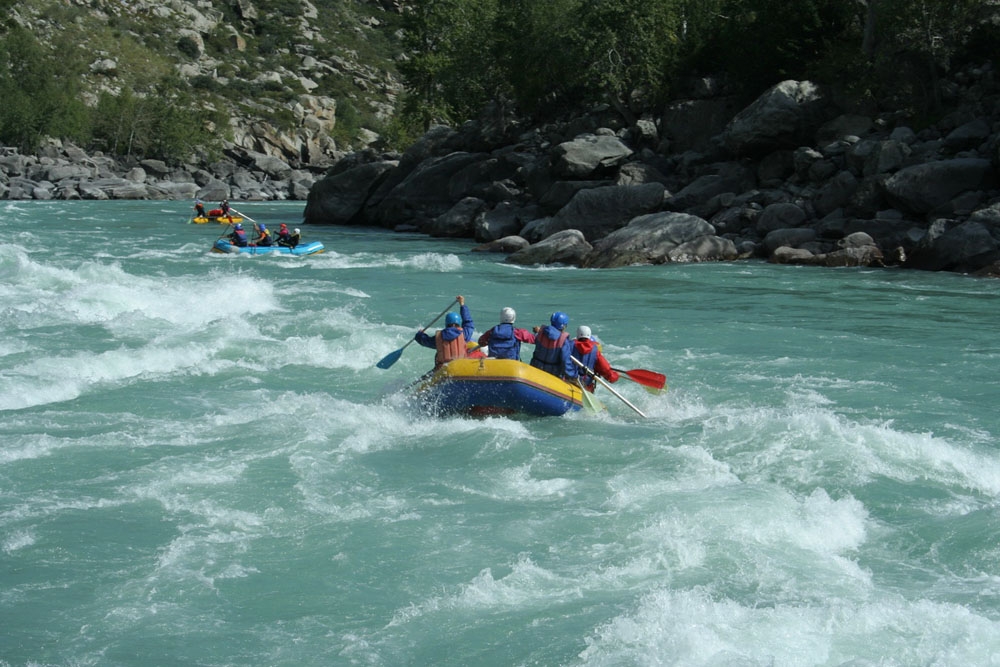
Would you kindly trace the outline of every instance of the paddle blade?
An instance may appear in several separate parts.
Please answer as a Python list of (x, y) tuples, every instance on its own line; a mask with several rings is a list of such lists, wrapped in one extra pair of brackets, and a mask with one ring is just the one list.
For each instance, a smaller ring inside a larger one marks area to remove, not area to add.
[(606, 409), (602, 402), (598, 399), (590, 392), (585, 389), (584, 390), (581, 384), (582, 396), (582, 407), (586, 410), (597, 413), (605, 410)]
[(650, 388), (660, 391), (665, 389), (667, 377), (664, 374), (642, 369), (630, 370), (613, 369), (617, 372), (623, 373), (631, 380)]
[(380, 369), (388, 369), (400, 358), (404, 348), (401, 348), (387, 355), (376, 364), (376, 367)]

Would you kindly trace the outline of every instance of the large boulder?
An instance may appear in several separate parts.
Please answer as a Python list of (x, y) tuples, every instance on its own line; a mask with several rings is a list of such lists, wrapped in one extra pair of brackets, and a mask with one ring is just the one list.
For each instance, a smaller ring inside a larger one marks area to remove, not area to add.
[(942, 270), (973, 273), (1000, 260), (1000, 228), (980, 222), (970, 220), (949, 228), (940, 233), (929, 234), (925, 245), (912, 253), (907, 266), (929, 270)]
[(526, 239), (520, 236), (515, 235), (505, 237), (492, 241), (488, 242), (472, 248), (472, 252), (482, 252), (510, 254), (531, 246), (530, 242)]
[(579, 266), (593, 249), (579, 230), (571, 229), (559, 232), (537, 243), (515, 252), (507, 257), (505, 261), (509, 263), (523, 265), (560, 264)]
[(508, 202), (503, 202), (494, 208), (479, 214), (474, 223), (474, 238), (480, 242), (487, 242), (518, 234), (523, 225), (519, 216), (520, 209)]
[(696, 178), (666, 200), (665, 207), (675, 211), (681, 211), (697, 214), (693, 209), (708, 202), (714, 197), (726, 193), (743, 193), (755, 187), (755, 174), (743, 165), (736, 162), (724, 162), (712, 167), (713, 173), (706, 173)]
[(668, 259), (673, 262), (684, 263), (711, 261), (731, 261), (736, 259), (740, 254), (733, 240), (713, 235), (705, 235), (681, 244), (668, 252)]
[(661, 207), (666, 190), (661, 183), (648, 183), (636, 186), (609, 186), (579, 191), (567, 205), (558, 211), (548, 224), (548, 233), (569, 229), (579, 229), (589, 241), (594, 241), (625, 225), (635, 216), (653, 212)]
[(361, 214), (365, 203), (369, 195), (378, 185), (389, 171), (395, 168), (399, 162), (388, 160), (383, 160), (359, 165), (344, 171), (322, 178), (314, 184), (309, 191), (304, 214), (304, 222), (311, 224), (362, 224), (366, 222)]
[(197, 198), (208, 201), (219, 201), (230, 198), (230, 186), (223, 181), (213, 177), (209, 182), (204, 184), (196, 193)]
[(778, 229), (798, 227), (806, 221), (806, 214), (800, 206), (790, 202), (778, 202), (766, 206), (756, 220), (756, 230), (762, 235)]
[(553, 170), (559, 176), (574, 179), (586, 179), (599, 170), (620, 165), (634, 152), (613, 134), (584, 134), (570, 141), (559, 144), (553, 150)]
[(762, 155), (780, 148), (794, 148), (808, 143), (829, 116), (829, 106), (818, 86), (810, 81), (785, 80), (772, 87), (730, 121), (721, 136), (725, 146), (735, 155)]
[(554, 213), (569, 203), (578, 192), (595, 188), (616, 185), (615, 183), (609, 180), (589, 181), (572, 181), (560, 180), (553, 182), (539, 199), (538, 204), (549, 213)]
[(441, 157), (434, 157), (423, 161), (387, 193), (380, 197), (380, 193), (389, 181), (383, 182), (366, 204), (365, 213), (369, 221), (380, 226), (390, 227), (407, 223), (421, 225), (448, 211), (466, 193), (452, 190), (451, 179), (473, 164), (487, 158), (486, 154), (478, 153), (455, 152)]
[(248, 158), (250, 159), (255, 170), (262, 172), (270, 178), (278, 180), (284, 180), (288, 178), (292, 172), (292, 168), (288, 163), (281, 159), (272, 155), (255, 152), (248, 152)]
[(953, 129), (944, 139), (944, 145), (946, 149), (954, 153), (977, 148), (991, 136), (992, 130), (990, 123), (985, 118), (977, 118)]
[[(682, 245), (705, 237), (714, 236), (716, 230), (706, 221), (690, 214), (674, 212), (659, 212), (635, 217), (628, 225), (595, 242), (593, 250), (584, 263), (584, 267), (607, 268), (637, 264), (661, 264), (671, 260), (670, 253)], [(735, 246), (732, 253), (735, 258)]]
[(926, 213), (942, 210), (958, 195), (964, 192), (992, 187), (996, 180), (996, 175), (989, 160), (977, 158), (957, 158), (919, 164), (901, 169), (885, 181), (884, 188), (887, 199), (897, 208), (915, 213)]
[(472, 237), (474, 223), (479, 213), (483, 210), (485, 203), (482, 199), (474, 197), (465, 197), (456, 203), (446, 212), (438, 216), (431, 222), (424, 227), (423, 231), (434, 237)]

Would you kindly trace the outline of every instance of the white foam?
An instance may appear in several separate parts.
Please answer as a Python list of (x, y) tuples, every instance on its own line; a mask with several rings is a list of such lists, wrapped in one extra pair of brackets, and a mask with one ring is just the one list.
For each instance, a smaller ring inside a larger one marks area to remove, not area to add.
[(922, 664), (967, 665), (991, 664), (1000, 652), (1000, 623), (954, 605), (891, 598), (858, 603), (832, 601), (825, 605), (785, 604), (771, 606), (745, 605), (735, 600), (715, 596), (707, 586), (682, 591), (660, 590), (644, 596), (633, 613), (623, 615), (597, 629), (586, 641), (588, 647), (578, 655), (582, 666), (633, 664), (696, 665), (829, 665), (852, 664)]
[(311, 257), (310, 268), (318, 270), (341, 269), (393, 268), (433, 272), (448, 273), (460, 270), (463, 265), (462, 261), (456, 254), (430, 252), (409, 256), (398, 256), (391, 254), (361, 253), (342, 254), (328, 251)]
[(34, 545), (36, 541), (36, 537), (31, 531), (25, 530), (16, 530), (5, 536), (2, 542), (2, 547), (3, 551), (9, 554), (24, 548)]

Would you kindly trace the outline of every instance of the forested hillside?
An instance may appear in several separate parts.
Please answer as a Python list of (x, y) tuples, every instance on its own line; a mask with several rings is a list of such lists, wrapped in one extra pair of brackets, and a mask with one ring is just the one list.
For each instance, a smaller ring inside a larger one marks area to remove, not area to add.
[(47, 136), (70, 140), (88, 150), (100, 150), (112, 155), (180, 161), (195, 153), (202, 160), (212, 159), (227, 141), (257, 151), (315, 161), (319, 155), (361, 145), (373, 132), (382, 133), (392, 117), (399, 88), (394, 65), (401, 48), (396, 37), (400, 16), (394, 2), (311, 2), (307, 0), (159, 1), (133, 0), (0, 0), (0, 120), (0, 144), (31, 152)]
[(997, 58), (1000, 38), (996, 0), (546, 0), (439, 0), (417, 4), (409, 15), (406, 47), (411, 57), (402, 67), (411, 92), (405, 111), (428, 120), (444, 118), (454, 122), (475, 115), (487, 102), (514, 106), (522, 113), (543, 116), (595, 102), (610, 103), (626, 117), (657, 111), (693, 76), (712, 76), (750, 97), (782, 79), (808, 79), (833, 86), (855, 105), (932, 116), (940, 106), (939, 77), (962, 61), (980, 62)]
[(782, 79), (808, 79), (833, 86), (846, 102), (862, 110), (897, 110), (919, 121), (940, 112), (940, 77), (958, 62), (996, 58), (1000, 35), (997, 0), (445, 0), (402, 1), (215, 0), (158, 2), (109, 0), (0, 0), (0, 144), (30, 152), (49, 135), (113, 155), (176, 161), (209, 160), (227, 143), (312, 164), (372, 144), (401, 149), (434, 122), (456, 125), (491, 108), (501, 119), (539, 122), (605, 103), (628, 123), (645, 115), (654, 116), (695, 77), (708, 76), (749, 98)]

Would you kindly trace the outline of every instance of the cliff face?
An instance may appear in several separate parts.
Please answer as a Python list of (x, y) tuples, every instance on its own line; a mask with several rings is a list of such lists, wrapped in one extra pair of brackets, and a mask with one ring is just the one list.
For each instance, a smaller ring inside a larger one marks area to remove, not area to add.
[(677, 100), (658, 121), (643, 118), (631, 126), (599, 111), (505, 137), (494, 134), (488, 122), (469, 122), (459, 128), (435, 127), (401, 156), (359, 154), (344, 160), (312, 187), (304, 214), (305, 223), (380, 226), (444, 237), (469, 237), (481, 243), (477, 250), (508, 254), (507, 262), (522, 264), (566, 264), (589, 268), (610, 268), (628, 265), (763, 258), (773, 262), (825, 266), (891, 266), (1000, 276), (1000, 77), (991, 62), (959, 69), (945, 83), (947, 110), (937, 122), (924, 127), (910, 128), (906, 117), (892, 111), (869, 117), (840, 107), (835, 97), (813, 82), (788, 80), (773, 86), (748, 106), (726, 113), (688, 113), (688, 109), (730, 108), (725, 99)]
[(366, 146), (377, 138), (378, 126), (392, 114), (400, 86), (393, 66), (400, 50), (396, 36), (401, 6), (390, 0), (361, 0), (349, 3), (294, 0), (27, 0), (13, 3), (9, 20), (33, 33), (41, 43), (69, 58), (86, 58), (81, 82), (86, 102), (94, 106), (102, 92), (117, 95), (128, 88), (143, 96), (154, 81), (164, 95), (163, 104), (171, 103), (171, 87), (193, 93), (197, 103), (229, 118), (222, 147), (235, 154), (248, 153), (276, 157), (294, 168), (323, 169), (346, 152)]

